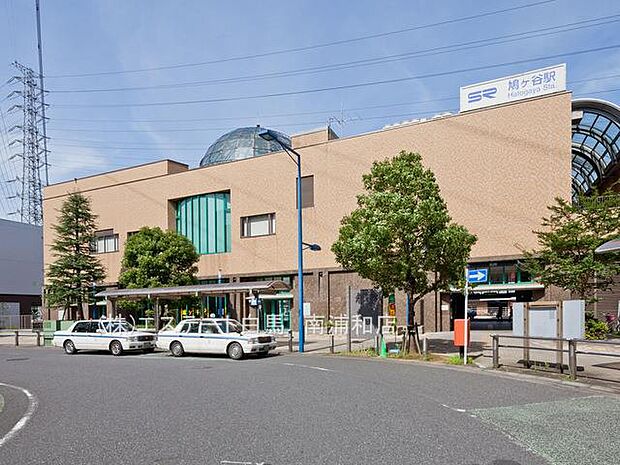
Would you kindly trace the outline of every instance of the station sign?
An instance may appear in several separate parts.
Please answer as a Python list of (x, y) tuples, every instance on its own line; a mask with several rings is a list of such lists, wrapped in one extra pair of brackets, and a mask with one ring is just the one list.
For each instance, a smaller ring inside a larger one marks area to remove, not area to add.
[(471, 269), (467, 270), (467, 279), (469, 283), (486, 283), (488, 280), (488, 271), (487, 267), (482, 269)]
[(552, 66), (467, 86), (460, 88), (460, 112), (462, 112), (525, 99), (544, 95), (566, 90), (566, 64)]

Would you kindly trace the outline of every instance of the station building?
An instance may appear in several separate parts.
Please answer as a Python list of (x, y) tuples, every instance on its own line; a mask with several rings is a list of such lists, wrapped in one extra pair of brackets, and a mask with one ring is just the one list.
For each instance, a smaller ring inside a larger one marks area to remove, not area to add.
[[(488, 282), (476, 287), (469, 304), (482, 316), (508, 318), (512, 302), (567, 297), (558, 289), (546, 289), (518, 266), (522, 249), (536, 248), (535, 231), (556, 197), (570, 199), (579, 191), (589, 192), (596, 186), (617, 188), (620, 151), (620, 109), (612, 103), (596, 100), (572, 100), (571, 93), (563, 90), (503, 104), (392, 125), (373, 132), (341, 138), (329, 127), (289, 137), (292, 147), (302, 155), (304, 241), (321, 245), (321, 251), (304, 251), (305, 314), (310, 315), (337, 316), (346, 314), (350, 299), (355, 313), (374, 317), (385, 312), (387, 299), (372, 283), (339, 266), (330, 250), (338, 235), (341, 218), (356, 208), (356, 195), (362, 191), (362, 175), (369, 171), (373, 162), (394, 156), (403, 150), (421, 153), (424, 162), (435, 174), (453, 220), (465, 226), (479, 238), (471, 253), (470, 266), (488, 270)], [(222, 136), (208, 150), (196, 168), (168, 159), (50, 185), (44, 189), (44, 259), (47, 266), (52, 259), (50, 250), (57, 213), (69, 193), (80, 192), (90, 198), (99, 229), (94, 249), (107, 271), (106, 281), (100, 284), (113, 289), (117, 284), (126, 239), (143, 226), (158, 226), (166, 230), (174, 230), (190, 239), (200, 254), (198, 277), (202, 283), (233, 282), (280, 279), (290, 284), (292, 291), (263, 298), (260, 319), (264, 327), (270, 314), (280, 317), (285, 328), (297, 328), (297, 281), (296, 167), (278, 145), (258, 137), (259, 127), (240, 128)], [(451, 292), (428, 295), (416, 309), (416, 319), (428, 331), (449, 330), (451, 317), (464, 304), (457, 289)], [(224, 313), (239, 318), (257, 315), (249, 296), (230, 295), (205, 302), (211, 313)], [(405, 323), (406, 296), (397, 292), (396, 305), (398, 321)], [(610, 297), (608, 306), (616, 308), (617, 297)]]

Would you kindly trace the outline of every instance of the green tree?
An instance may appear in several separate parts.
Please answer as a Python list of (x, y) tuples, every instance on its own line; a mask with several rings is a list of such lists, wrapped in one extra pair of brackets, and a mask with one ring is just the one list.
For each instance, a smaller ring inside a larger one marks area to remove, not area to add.
[(60, 306), (64, 308), (69, 319), (82, 318), (82, 304), (93, 302), (93, 283), (101, 282), (105, 277), (105, 271), (96, 256), (92, 255), (91, 248), (92, 244), (95, 239), (96, 217), (91, 211), (89, 199), (79, 193), (72, 193), (64, 202), (61, 208), (58, 223), (52, 227), (56, 236), (51, 247), (52, 254), (54, 258), (47, 271), (48, 284), (46, 293), (48, 304), (52, 306)]
[(409, 296), (411, 317), (415, 304), (427, 294), (436, 290), (449, 290), (450, 285), (461, 281), (470, 251), (477, 238), (464, 227), (453, 223), (442, 198), (434, 174), (423, 166), (420, 154), (403, 151), (394, 158), (374, 163), (370, 173), (363, 176), (365, 192), (357, 197), (358, 208), (342, 219), (338, 240), (331, 246), (336, 259), (344, 268), (356, 271), (359, 275), (372, 281), (383, 290), (385, 294), (397, 289), (405, 291)]
[(609, 289), (620, 272), (620, 265), (617, 253), (596, 254), (595, 249), (606, 241), (620, 237), (620, 206), (617, 196), (609, 192), (600, 197), (596, 194), (588, 196), (580, 195), (575, 203), (559, 198), (555, 198), (555, 204), (548, 207), (550, 214), (542, 220), (542, 229), (533, 232), (537, 235), (538, 246), (536, 250), (524, 251), (524, 261), (522, 266), (534, 276), (538, 281), (546, 286), (554, 285), (572, 293), (576, 296), (589, 302), (594, 302), (597, 290), (603, 291)]
[(158, 227), (144, 227), (128, 238), (125, 247), (119, 283), (122, 288), (144, 288), (189, 285), (195, 283), (199, 256), (191, 241), (173, 231), (164, 231)]

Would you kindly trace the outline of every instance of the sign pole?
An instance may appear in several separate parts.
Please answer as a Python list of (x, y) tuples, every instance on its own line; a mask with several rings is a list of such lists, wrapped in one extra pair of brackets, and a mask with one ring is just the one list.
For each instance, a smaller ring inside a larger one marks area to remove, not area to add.
[(465, 277), (464, 300), (465, 300), (464, 305), (464, 361), (464, 365), (467, 365), (468, 349), (468, 302), (469, 280), (469, 276), (468, 269), (469, 268), (465, 267)]

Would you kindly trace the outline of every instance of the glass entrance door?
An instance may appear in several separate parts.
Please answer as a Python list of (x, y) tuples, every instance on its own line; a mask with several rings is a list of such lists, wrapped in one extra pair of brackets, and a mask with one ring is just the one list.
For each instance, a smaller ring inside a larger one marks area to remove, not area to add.
[(263, 299), (262, 304), (262, 308), (261, 329), (272, 332), (282, 333), (288, 331), (290, 328), (290, 299)]

